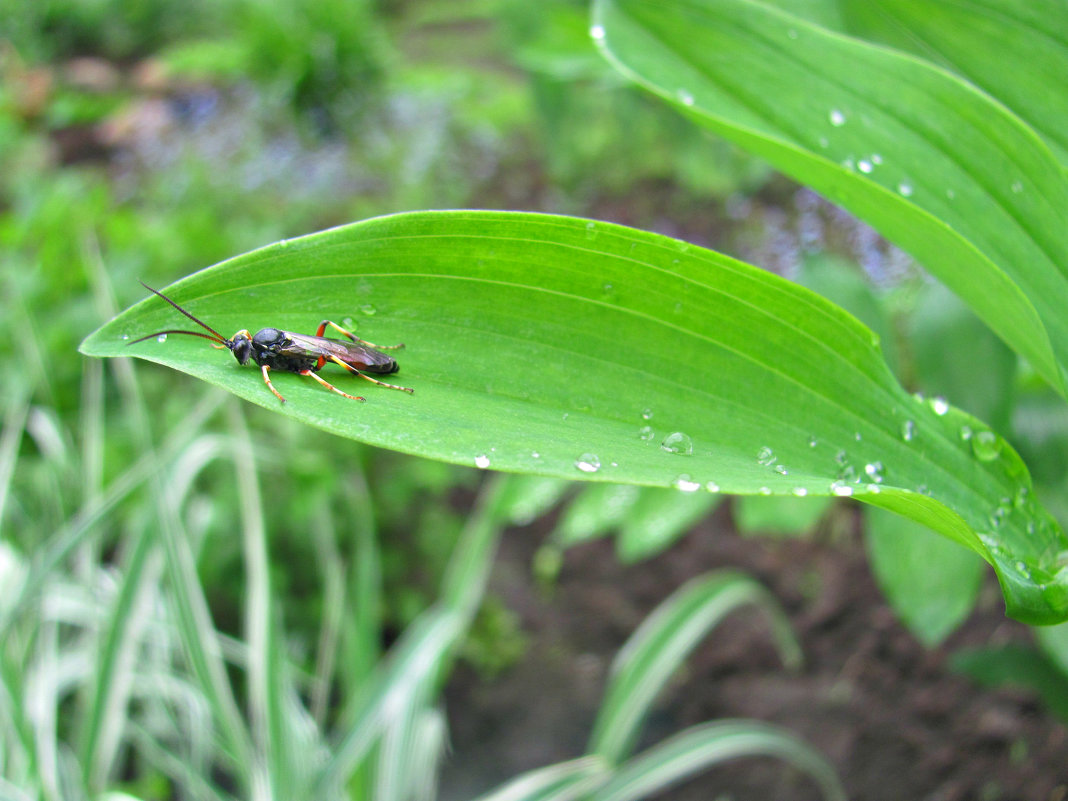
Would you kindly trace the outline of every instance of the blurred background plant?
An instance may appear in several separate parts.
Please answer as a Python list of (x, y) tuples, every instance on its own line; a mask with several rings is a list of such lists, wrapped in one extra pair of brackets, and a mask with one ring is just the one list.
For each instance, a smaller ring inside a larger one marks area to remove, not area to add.
[[(156, 285), (258, 245), (355, 219), (411, 208), (472, 207), (559, 211), (632, 224), (706, 244), (797, 279), (842, 305), (881, 334), (888, 360), (909, 387), (941, 395), (1012, 435), (1050, 509), (1065, 522), (1068, 427), (1060, 404), (970, 312), (867, 229), (624, 82), (588, 44), (588, 8), (582, 2), (304, 0), (189, 2), (170, 0), (0, 0), (0, 246), (4, 267), (0, 461), (3, 795), (14, 798), (94, 798), (107, 787), (145, 798), (210, 797), (310, 787), (299, 758), (327, 760), (334, 772), (317, 787), (344, 776), (352, 797), (371, 797), (406, 762), (387, 758), (392, 747), (428, 761), (389, 792), (401, 798), (432, 782), (445, 724), (435, 704), (453, 647), (484, 676), (496, 676), (525, 655), (527, 639), (518, 616), (497, 598), (478, 603), (492, 547), (472, 562), (457, 547), (481, 525), (530, 524), (564, 502), (535, 561), (540, 581), (551, 588), (571, 547), (611, 533), (622, 560), (642, 560), (666, 549), (714, 509), (713, 495), (514, 479), (508, 516), (478, 516), (471, 506), (492, 491), (478, 471), (382, 452), (299, 427), (158, 369), (79, 358), (76, 344), (101, 321), (143, 295), (137, 279)], [(937, 594), (919, 589), (902, 544), (933, 537), (868, 510), (868, 547), (880, 584), (906, 624), (928, 646), (942, 641), (973, 609), (983, 578), (978, 560), (956, 547), (926, 563), (950, 580)], [(753, 497), (733, 505), (741, 531), (839, 539), (854, 525), (856, 511), (839, 503)], [(960, 666), (987, 681), (1030, 681), (1056, 699), (1066, 661), (1061, 636), (1047, 632), (1043, 652), (995, 649), (965, 656)], [(403, 685), (412, 714), (354, 726), (365, 686)], [(283, 753), (290, 737), (303, 737), (286, 760), (216, 775), (213, 751), (221, 740), (228, 759)], [(952, 355), (960, 347), (987, 353), (983, 374), (965, 373)], [(440, 669), (401, 679), (425, 647)], [(378, 768), (355, 768), (376, 736)], [(393, 662), (378, 661), (392, 643)]]

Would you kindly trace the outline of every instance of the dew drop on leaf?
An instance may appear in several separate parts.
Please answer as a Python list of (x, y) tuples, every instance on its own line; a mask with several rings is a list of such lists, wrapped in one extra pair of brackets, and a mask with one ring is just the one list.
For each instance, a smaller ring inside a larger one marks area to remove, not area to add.
[(601, 465), (599, 457), (591, 453), (586, 453), (579, 457), (574, 463), (576, 468), (583, 472), (592, 473), (596, 472), (600, 469)]
[(661, 444), (660, 448), (670, 453), (689, 456), (693, 454), (693, 446), (692, 439), (686, 434), (682, 432), (673, 432), (666, 437)]

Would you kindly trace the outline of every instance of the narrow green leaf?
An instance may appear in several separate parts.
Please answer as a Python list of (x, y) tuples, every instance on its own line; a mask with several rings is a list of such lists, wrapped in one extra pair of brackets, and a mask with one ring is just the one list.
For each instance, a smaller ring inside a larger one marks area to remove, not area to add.
[(981, 561), (973, 554), (955, 547), (945, 539), (933, 536), (929, 530), (911, 521), (876, 508), (865, 509), (866, 543), (871, 565), (880, 587), (899, 617), (924, 645), (932, 647), (944, 640), (971, 612), (979, 591), (983, 574)]
[[(810, 495), (846, 494), (909, 516), (976, 551), (998, 569), (1011, 614), (1030, 621), (1059, 621), (1068, 613), (1068, 567), (1056, 561), (1068, 545), (1064, 534), (1033, 499), (1026, 470), (1009, 445), (975, 420), (938, 401), (928, 404), (903, 391), (885, 365), (873, 334), (850, 316), (803, 288), (715, 253), (651, 233), (570, 218), (503, 212), (423, 212), (369, 220), (254, 251), (197, 274), (166, 290), (220, 332), (267, 325), (308, 332), (322, 319), (356, 318), (359, 333), (376, 342), (406, 341), (399, 377), (415, 395), (382, 389), (342, 374), (328, 376), (350, 390), (358, 383), (367, 403), (344, 399), (299, 376), (279, 375), (274, 382), (290, 401), (284, 407), (267, 391), (257, 370), (241, 368), (227, 355), (190, 336), (126, 344), (138, 336), (179, 324), (175, 310), (153, 297), (113, 319), (83, 342), (83, 353), (100, 356), (136, 355), (195, 375), (261, 405), (343, 436), (426, 457), (516, 472), (658, 486), (699, 486), (708, 491)], [(978, 435), (965, 442), (958, 435), (965, 424)]]
[(478, 798), (477, 801), (569, 801), (586, 797), (590, 791), (603, 781), (608, 774), (607, 766), (601, 758), (589, 756), (548, 766), (521, 774), (500, 787)]
[(629, 801), (653, 796), (679, 782), (711, 767), (733, 759), (757, 756), (771, 756), (785, 761), (812, 777), (819, 787), (824, 798), (833, 801), (845, 801), (846, 795), (833, 769), (821, 755), (797, 737), (779, 728), (754, 721), (736, 721), (726, 720), (690, 728), (644, 752), (626, 764), (600, 789), (592, 796), (593, 801)]
[[(909, 252), (962, 298), (1064, 397), (1064, 367), (1068, 362), (1068, 228), (1062, 223), (1068, 197), (1065, 171), (1044, 141), (1006, 108), (952, 74), (916, 58), (840, 35), (758, 2), (687, 0), (596, 0), (593, 36), (616, 67), (699, 121), (860, 217)], [(1062, 80), (1043, 81), (1041, 92), (1060, 93)], [(1028, 74), (1024, 80), (1047, 78)]]
[(767, 617), (784, 660), (791, 667), (800, 662), (800, 650), (784, 613), (764, 587), (748, 576), (730, 571), (722, 571), (691, 580), (658, 606), (636, 631), (617, 655), (592, 734), (588, 752), (602, 757), (612, 765), (619, 765), (629, 756), (653, 701), (692, 651), (726, 615), (743, 605), (752, 604)]

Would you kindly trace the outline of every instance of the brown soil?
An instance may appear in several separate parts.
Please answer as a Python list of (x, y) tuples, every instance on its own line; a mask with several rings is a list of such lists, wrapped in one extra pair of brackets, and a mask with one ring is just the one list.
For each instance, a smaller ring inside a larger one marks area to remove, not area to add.
[[(1033, 694), (1021, 690), (981, 688), (949, 668), (951, 654), (961, 648), (1030, 641), (1028, 628), (1005, 619), (996, 585), (991, 579), (972, 618), (939, 649), (926, 650), (898, 623), (876, 586), (855, 533), (838, 542), (745, 539), (734, 533), (726, 504), (676, 546), (655, 559), (628, 567), (618, 563), (607, 540), (569, 550), (558, 584), (550, 599), (531, 581), (530, 560), (543, 537), (533, 528), (506, 534), (490, 588), (520, 615), (532, 643), (524, 659), (499, 678), (487, 682), (465, 667), (456, 673), (446, 695), (453, 746), (443, 776), (443, 800), (469, 799), (526, 770), (582, 754), (613, 655), (649, 611), (689, 577), (726, 566), (744, 570), (767, 584), (789, 613), (806, 655), (803, 669), (793, 673), (781, 667), (763, 619), (740, 610), (716, 629), (690, 660), (687, 672), (661, 700), (644, 733), (648, 745), (692, 724), (722, 718), (752, 718), (784, 726), (821, 751), (834, 764), (851, 799), (886, 799), (1063, 801), (1068, 798), (1068, 730), (1041, 707)], [(666, 799), (817, 799), (816, 786), (795, 771), (769, 759), (754, 758), (723, 765), (660, 796)]]

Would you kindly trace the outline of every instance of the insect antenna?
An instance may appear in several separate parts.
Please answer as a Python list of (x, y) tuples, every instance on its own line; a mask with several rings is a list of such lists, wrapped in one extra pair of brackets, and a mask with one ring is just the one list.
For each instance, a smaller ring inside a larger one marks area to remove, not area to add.
[(208, 331), (210, 335), (199, 332), (180, 330), (172, 330), (158, 331), (135, 340), (128, 344), (133, 344), (164, 334), (185, 334), (202, 337), (213, 341), (224, 346), (227, 342), (226, 338), (165, 295), (149, 286), (142, 281), (142, 286), (161, 298), (181, 313)]

